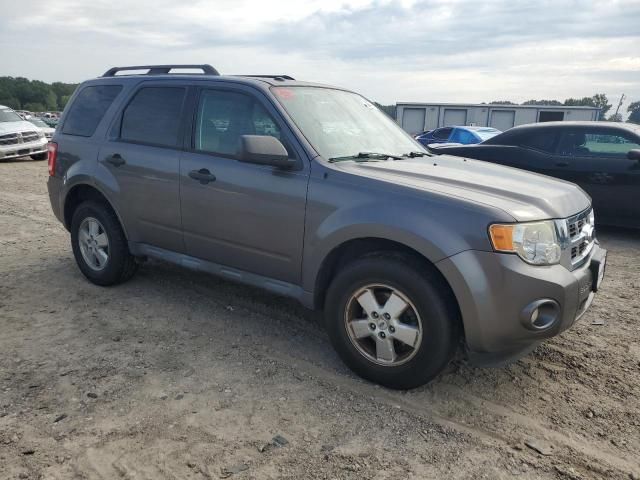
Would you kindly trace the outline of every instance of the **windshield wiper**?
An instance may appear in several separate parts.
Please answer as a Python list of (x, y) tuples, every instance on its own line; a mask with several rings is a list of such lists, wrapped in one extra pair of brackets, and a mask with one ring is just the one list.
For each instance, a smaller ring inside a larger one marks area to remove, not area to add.
[(429, 156), (433, 156), (433, 154), (426, 152), (416, 151), (412, 151), (410, 152), (401, 156), (405, 157), (414, 158), (418, 157)]
[(402, 159), (402, 157), (395, 155), (373, 152), (359, 152), (358, 154), (339, 157), (334, 157), (329, 159), (329, 162), (336, 162), (348, 160), (360, 161), (377, 160), (386, 160), (390, 158), (396, 160)]

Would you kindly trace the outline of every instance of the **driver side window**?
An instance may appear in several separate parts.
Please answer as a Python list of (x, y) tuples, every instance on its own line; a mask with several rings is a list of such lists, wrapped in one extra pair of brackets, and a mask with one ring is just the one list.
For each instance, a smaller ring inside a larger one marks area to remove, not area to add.
[(242, 135), (266, 135), (281, 139), (281, 132), (275, 121), (261, 104), (251, 97), (241, 93), (225, 91), (206, 90), (202, 92), (199, 102), (194, 139), (194, 146), (196, 150), (214, 153), (233, 158), (237, 155)]
[(561, 138), (557, 148), (559, 155), (570, 156), (594, 157), (625, 158), (630, 150), (640, 148), (640, 145), (625, 133), (618, 133), (609, 129), (604, 129), (600, 130), (571, 130), (564, 133)]

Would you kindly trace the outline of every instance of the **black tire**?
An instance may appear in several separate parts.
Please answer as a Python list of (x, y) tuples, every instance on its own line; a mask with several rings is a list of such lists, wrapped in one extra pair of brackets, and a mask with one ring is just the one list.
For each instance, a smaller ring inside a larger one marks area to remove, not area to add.
[(47, 160), (48, 156), (48, 154), (49, 153), (46, 152), (42, 153), (31, 155), (31, 158), (34, 160), (38, 161)]
[[(92, 283), (103, 286), (115, 285), (129, 280), (135, 273), (138, 265), (134, 257), (130, 254), (124, 232), (116, 215), (107, 205), (94, 201), (87, 201), (80, 204), (74, 211), (71, 224), (71, 243), (76, 263), (81, 271)], [(78, 239), (80, 226), (86, 218), (96, 218), (103, 227), (108, 239), (108, 259), (101, 270), (92, 269), (83, 256)]]
[[(437, 376), (447, 365), (455, 354), (460, 334), (458, 309), (453, 295), (444, 281), (433, 268), (412, 268), (411, 258), (389, 253), (371, 255), (355, 260), (342, 268), (332, 280), (327, 293), (325, 305), (325, 321), (332, 344), (346, 365), (361, 377), (393, 389), (409, 389), (425, 384)], [(355, 347), (347, 332), (345, 316), (352, 295), (365, 286), (378, 283), (384, 284), (399, 290), (411, 301), (422, 321), (422, 340), (412, 357), (400, 365), (379, 365), (368, 358)]]

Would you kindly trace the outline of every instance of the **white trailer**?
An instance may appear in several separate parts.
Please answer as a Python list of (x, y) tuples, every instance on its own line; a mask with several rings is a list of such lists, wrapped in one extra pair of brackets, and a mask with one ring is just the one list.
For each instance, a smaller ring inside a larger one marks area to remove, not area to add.
[(399, 125), (409, 133), (414, 134), (433, 129), (446, 126), (489, 126), (503, 131), (517, 125), (549, 121), (597, 121), (599, 114), (599, 109), (594, 107), (572, 106), (537, 105), (476, 104), (424, 103), (401, 102), (396, 104), (396, 119)]

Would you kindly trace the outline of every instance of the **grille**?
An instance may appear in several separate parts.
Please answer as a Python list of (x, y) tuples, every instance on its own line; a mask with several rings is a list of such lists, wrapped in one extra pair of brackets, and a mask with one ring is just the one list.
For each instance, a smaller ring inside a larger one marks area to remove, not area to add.
[(12, 133), (14, 134), (9, 134), (0, 136), (0, 145), (10, 145), (17, 144), (19, 143), (18, 138), (18, 134), (16, 133)]
[(14, 145), (22, 143), (27, 143), (31, 142), (36, 141), (39, 137), (38, 133), (34, 131), (27, 131), (25, 132), (8, 134), (0, 136), (0, 145)]
[(23, 143), (27, 143), (29, 142), (36, 141), (39, 137), (38, 133), (34, 131), (28, 131), (26, 132), (22, 132)]
[(585, 223), (585, 219), (581, 219), (569, 225), (569, 233), (570, 237), (574, 237), (575, 236), (580, 232), (583, 227)]
[(571, 251), (571, 262), (572, 266), (576, 267), (583, 262), (590, 252), (595, 241), (594, 228), (592, 224), (592, 218), (591, 211), (587, 211), (569, 220), (568, 225), (568, 230), (570, 239)]

